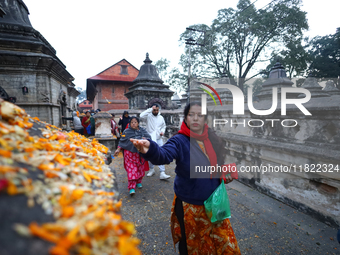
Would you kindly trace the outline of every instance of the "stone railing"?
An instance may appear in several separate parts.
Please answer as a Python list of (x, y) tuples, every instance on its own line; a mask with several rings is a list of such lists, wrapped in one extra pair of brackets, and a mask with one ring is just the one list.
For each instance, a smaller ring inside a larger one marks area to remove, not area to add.
[[(273, 114), (266, 116), (253, 115), (245, 103), (245, 113), (241, 116), (233, 115), (233, 105), (208, 107), (208, 118), (209, 126), (214, 128), (219, 136), (225, 141), (227, 152), (226, 163), (236, 163), (239, 171), (239, 177), (241, 181), (277, 199), (293, 206), (333, 226), (339, 226), (340, 222), (340, 114), (340, 94), (335, 90), (331, 93), (327, 93), (327, 89), (322, 90), (314, 78), (307, 78), (305, 88), (311, 92), (311, 99), (303, 105), (312, 115), (306, 116), (294, 105), (287, 105), (287, 114), (283, 116), (281, 112), (281, 103), (279, 99), (277, 110)], [(271, 98), (254, 104), (255, 109), (269, 109), (272, 104)]]

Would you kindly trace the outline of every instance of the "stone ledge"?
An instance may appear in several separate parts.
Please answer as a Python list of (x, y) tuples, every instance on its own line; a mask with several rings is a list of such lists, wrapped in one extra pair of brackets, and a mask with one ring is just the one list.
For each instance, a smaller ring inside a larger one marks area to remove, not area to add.
[(321, 157), (327, 160), (338, 161), (340, 157), (340, 151), (332, 150), (328, 148), (326, 152), (324, 148), (320, 148), (320, 146), (300, 145), (298, 144), (286, 143), (278, 141), (271, 141), (267, 139), (252, 137), (237, 135), (229, 134), (224, 133), (220, 131), (216, 131), (217, 135), (224, 139), (228, 141), (250, 144), (252, 144), (281, 151), (287, 151), (287, 144), (289, 144), (289, 149), (291, 153), (297, 153), (297, 155), (303, 154), (314, 158), (317, 156)]

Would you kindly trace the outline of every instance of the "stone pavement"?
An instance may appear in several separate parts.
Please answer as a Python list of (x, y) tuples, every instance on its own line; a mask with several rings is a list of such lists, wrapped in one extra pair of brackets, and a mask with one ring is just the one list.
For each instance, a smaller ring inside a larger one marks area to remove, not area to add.
[[(336, 240), (337, 229), (328, 226), (306, 215), (237, 181), (232, 181), (227, 187), (232, 212), (232, 216), (230, 220), (240, 247), (242, 254), (330, 254), (340, 254), (340, 245)], [(149, 177), (145, 176), (143, 180), (143, 189), (136, 189), (136, 194), (131, 197), (127, 188), (127, 176), (123, 166), (123, 159), (121, 154), (114, 158), (112, 164), (116, 171), (120, 197), (123, 201), (122, 214), (124, 219), (135, 223), (138, 237), (141, 241), (140, 248), (143, 254), (177, 254), (174, 249), (170, 228), (170, 212), (174, 194), (173, 187), (175, 162), (165, 166), (166, 173), (172, 175), (169, 181), (160, 181), (158, 167), (156, 167), (156, 175)]]

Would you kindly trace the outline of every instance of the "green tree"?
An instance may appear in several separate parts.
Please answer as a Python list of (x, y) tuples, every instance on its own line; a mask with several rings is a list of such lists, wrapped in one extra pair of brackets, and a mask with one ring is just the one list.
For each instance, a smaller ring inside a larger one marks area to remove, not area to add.
[(170, 88), (178, 92), (178, 93), (185, 92), (186, 92), (186, 88), (188, 83), (187, 75), (183, 74), (178, 68), (174, 68), (169, 72), (169, 76), (168, 83), (170, 86)]
[(313, 38), (311, 42), (311, 48), (310, 53), (312, 58), (311, 60), (310, 71), (312, 71), (314, 75), (322, 80), (326, 80), (330, 79), (334, 80), (335, 84), (340, 85), (340, 79), (339, 81), (340, 73), (340, 27), (337, 29), (335, 34), (321, 37), (319, 36)]
[[(301, 0), (280, 0), (272, 1), (263, 8), (256, 10), (249, 0), (239, 0), (236, 11), (232, 8), (218, 10), (218, 15), (210, 27), (200, 24), (189, 27), (194, 28), (206, 29), (206, 37), (208, 42), (205, 47), (192, 47), (191, 52), (191, 57), (195, 65), (192, 66), (202, 75), (216, 75), (220, 76), (224, 73), (232, 78), (232, 66), (237, 65), (237, 76), (240, 88), (243, 89), (243, 85), (249, 73), (254, 67), (255, 63), (266, 61), (265, 56), (271, 47), (282, 47), (288, 42), (296, 40), (302, 37), (302, 31), (308, 28), (306, 13), (300, 10)], [(183, 42), (189, 35), (189, 30), (180, 35)], [(260, 72), (248, 78), (256, 77)], [(188, 48), (185, 53), (188, 54)]]
[(302, 45), (302, 41), (300, 38), (297, 40), (288, 42), (285, 49), (277, 53), (274, 51), (272, 52), (272, 56), (269, 64), (263, 72), (267, 78), (268, 77), (271, 69), (275, 64), (276, 62), (280, 62), (285, 69), (287, 76), (291, 79), (294, 77), (302, 76), (305, 75), (308, 67), (308, 63), (310, 62), (310, 57), (306, 49), (308, 47), (308, 40), (306, 37), (303, 41), (307, 42), (305, 45)]
[(307, 68), (307, 62), (308, 64), (310, 58), (306, 49), (309, 46), (307, 45), (302, 46), (302, 42), (300, 38), (297, 40), (288, 42), (285, 49), (280, 52), (280, 54), (282, 57), (283, 66), (285, 67), (287, 74), (287, 75), (290, 79), (293, 77), (304, 75)]
[(167, 70), (170, 64), (170, 61), (165, 58), (161, 58), (160, 60), (156, 61), (155, 65), (158, 71), (158, 73), (160, 77), (163, 81), (167, 81), (164, 79), (167, 79), (167, 74), (168, 76)]
[(262, 89), (262, 85), (265, 80), (266, 79), (261, 78), (257, 78), (252, 84), (252, 85), (248, 85), (246, 82), (244, 85), (244, 94), (248, 96), (250, 96), (247, 93), (248, 87), (251, 87), (252, 86), (253, 98), (254, 99), (261, 90)]

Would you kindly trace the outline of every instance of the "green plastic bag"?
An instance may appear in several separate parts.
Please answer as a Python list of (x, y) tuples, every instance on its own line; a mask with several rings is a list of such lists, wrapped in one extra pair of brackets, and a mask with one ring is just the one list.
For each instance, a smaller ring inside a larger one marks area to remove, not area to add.
[(216, 189), (209, 198), (205, 201), (204, 202), (205, 210), (208, 217), (212, 223), (216, 223), (222, 221), (227, 218), (231, 217), (229, 200), (226, 189), (224, 184), (224, 180), (222, 180), (222, 182)]

